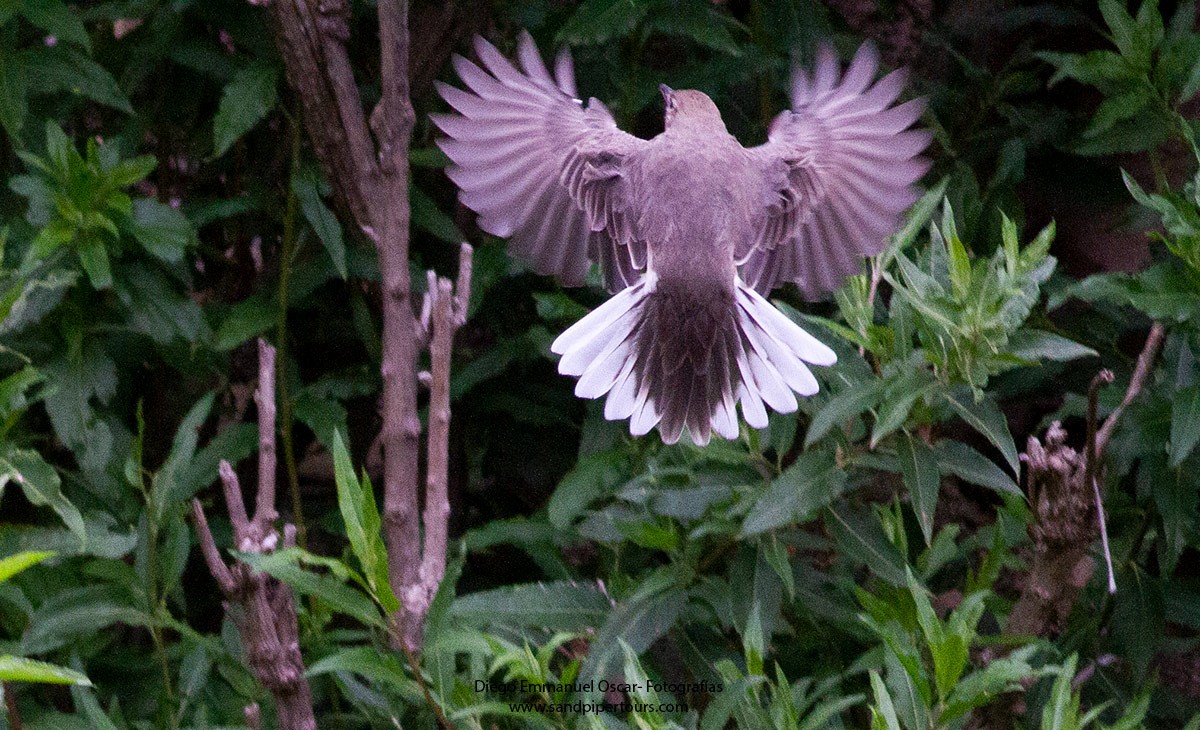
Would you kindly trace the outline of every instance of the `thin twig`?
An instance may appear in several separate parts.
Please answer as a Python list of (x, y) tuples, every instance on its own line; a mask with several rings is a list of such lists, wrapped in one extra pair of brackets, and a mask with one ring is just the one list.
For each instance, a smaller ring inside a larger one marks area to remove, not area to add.
[(193, 499), (192, 508), (195, 528), (205, 562), (223, 594), (232, 594), (236, 588), (236, 582), (221, 556), (209, 527), (204, 511), (198, 499)]
[[(306, 522), (304, 517), (293, 438), (294, 413), (285, 371), (287, 359), (288, 335), (288, 308), (290, 284), (297, 245), (298, 200), (295, 188), (289, 181), (286, 190), (286, 201), (280, 252), (276, 331), (277, 365), (275, 379), (279, 397), (279, 433), (291, 505), (292, 519), (299, 529), (299, 545), (306, 548)], [(292, 146), (290, 168), (290, 177), (294, 178), (300, 167), (300, 155), (302, 139), (302, 128), (299, 120), (288, 113), (289, 126), (292, 136)]]
[(237, 474), (227, 460), (222, 459), (219, 463), (218, 471), (227, 508), (233, 528), (235, 539), (235, 544), (239, 550), (245, 550), (241, 542), (250, 534), (250, 520), (245, 507), (244, 499)]
[(439, 704), (433, 696), (424, 679), (417, 656), (407, 645), (401, 642), (400, 647), (405, 656), (416, 681), (423, 694), (425, 700), (434, 713), (439, 725), (445, 730), (457, 730), (444, 714)]
[(1102, 455), (1121, 415), (1141, 391), (1150, 372), (1164, 336), (1164, 326), (1156, 321), (1151, 328), (1136, 364), (1123, 400), (1109, 415), (1097, 434), (1095, 442), (1097, 455)]
[(263, 535), (278, 516), (275, 507), (277, 455), (276, 457), (275, 349), (260, 338), (258, 342), (259, 362), (259, 383), (254, 396), (258, 411), (259, 444), (258, 467), (258, 486), (254, 519), (255, 525)]
[(1106, 566), (1108, 582), (1108, 592), (1113, 595), (1116, 590), (1115, 575), (1106, 525), (1106, 515), (1100, 490), (1098, 474), (1099, 470), (1099, 455), (1096, 442), (1097, 434), (1096, 426), (1099, 390), (1102, 385), (1112, 383), (1114, 379), (1113, 371), (1105, 369), (1095, 376), (1089, 388), (1088, 399), (1086, 453), (1084, 472), (1084, 479), (1092, 488)]
[[(299, 649), (298, 627), (292, 588), (264, 573), (253, 572), (244, 562), (226, 566), (216, 545), (199, 500), (193, 500), (192, 506), (196, 531), (206, 563), (228, 602), (239, 604), (242, 610), (233, 614), (250, 668), (258, 681), (274, 697), (280, 730), (316, 730), (312, 698)], [(236, 472), (226, 460), (219, 462), (219, 474), (238, 550), (250, 553), (270, 553), (276, 549), (279, 539), (274, 523), (277, 517), (274, 502), (275, 473), (276, 469), (274, 433), (274, 348), (259, 340), (259, 384), (256, 395), (259, 408), (259, 485), (253, 522), (246, 513), (245, 501)], [(246, 707), (246, 719), (252, 728), (259, 726), (257, 705)], [(295, 545), (296, 526), (288, 524), (284, 529), (284, 545)]]
[(473, 262), (473, 249), (468, 243), (463, 242), (460, 247), (459, 269), (455, 284), (454, 317), (455, 328), (460, 327), (465, 324), (468, 314), (472, 280)]

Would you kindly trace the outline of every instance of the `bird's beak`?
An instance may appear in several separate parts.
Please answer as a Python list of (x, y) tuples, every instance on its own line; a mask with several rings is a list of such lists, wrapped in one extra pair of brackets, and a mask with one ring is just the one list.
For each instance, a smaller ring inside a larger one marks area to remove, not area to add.
[(664, 84), (660, 84), (659, 89), (665, 101), (669, 99), (673, 93), (673, 90), (668, 86)]

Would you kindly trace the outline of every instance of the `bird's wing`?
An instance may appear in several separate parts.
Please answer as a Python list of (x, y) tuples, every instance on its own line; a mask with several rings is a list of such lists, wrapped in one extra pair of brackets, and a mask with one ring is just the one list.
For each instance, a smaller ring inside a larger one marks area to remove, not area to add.
[(623, 163), (647, 142), (620, 131), (608, 110), (594, 98), (585, 106), (577, 99), (572, 59), (565, 49), (558, 57), (552, 77), (528, 32), (519, 38), (519, 70), (488, 42), (476, 36), (475, 48), (483, 68), (458, 55), (452, 61), (469, 92), (440, 83), (437, 90), (458, 114), (430, 115), (446, 136), (437, 142), (453, 163), (447, 174), (460, 187), (460, 201), (479, 215), (479, 226), (489, 233), (510, 239), (510, 250), (529, 261), (539, 273), (552, 274), (571, 287), (584, 284), (590, 260), (601, 264), (609, 290), (620, 290), (637, 279), (637, 271), (645, 267), (645, 245), (632, 226)]
[(924, 111), (923, 99), (891, 106), (906, 85), (905, 72), (896, 71), (873, 84), (879, 55), (871, 44), (863, 44), (843, 77), (834, 51), (826, 46), (819, 54), (813, 77), (798, 69), (793, 76), (791, 92), (792, 109), (774, 118), (765, 144), (748, 151), (760, 162), (766, 181), (763, 206), (755, 222), (756, 236), (740, 254), (742, 278), (764, 295), (781, 282), (794, 281), (807, 299), (835, 289), (843, 277), (859, 270), (861, 257), (879, 253), (900, 223), (902, 213), (920, 196), (914, 184), (928, 168), (928, 162), (918, 156), (933, 138), (929, 131), (908, 129)]

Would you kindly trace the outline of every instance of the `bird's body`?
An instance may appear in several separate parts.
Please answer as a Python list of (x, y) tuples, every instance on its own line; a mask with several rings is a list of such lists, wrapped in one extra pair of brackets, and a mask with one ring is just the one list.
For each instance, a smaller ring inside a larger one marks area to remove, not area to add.
[(455, 65), (475, 95), (442, 85), (440, 91), (461, 116), (434, 117), (450, 138), (442, 140), (464, 203), (479, 213), (481, 228), (512, 239), (514, 251), (570, 284), (580, 283), (589, 259), (599, 263), (614, 297), (561, 335), (554, 343), (562, 373), (580, 376), (575, 392), (582, 397), (607, 396), (605, 416), (629, 420), (635, 436), (658, 426), (665, 441), (674, 443), (686, 427), (697, 444), (707, 443), (713, 430), (728, 439), (738, 436), (737, 403), (751, 427), (766, 427), (766, 406), (781, 412), (796, 410), (795, 394), (815, 394), (818, 385), (806, 364), (831, 365), (833, 352), (783, 315), (761, 296), (781, 281), (794, 280), (808, 296), (830, 289), (866, 255), (878, 251), (915, 195), (910, 186), (926, 167), (913, 157), (928, 143), (928, 134), (904, 131), (921, 109), (913, 102), (889, 108), (903, 84), (894, 74), (868, 90), (875, 68), (874, 52), (861, 52), (839, 86), (835, 59), (826, 54), (812, 82), (799, 75), (793, 89), (794, 109), (777, 117), (767, 145), (746, 149), (727, 131), (715, 104), (700, 91), (663, 89), (666, 106), (664, 133), (644, 141), (618, 131), (605, 107), (594, 100), (585, 108), (575, 99), (569, 56), (561, 55), (552, 79), (527, 35), (519, 47), (523, 74), (482, 39), (475, 46), (489, 73), (459, 57)]

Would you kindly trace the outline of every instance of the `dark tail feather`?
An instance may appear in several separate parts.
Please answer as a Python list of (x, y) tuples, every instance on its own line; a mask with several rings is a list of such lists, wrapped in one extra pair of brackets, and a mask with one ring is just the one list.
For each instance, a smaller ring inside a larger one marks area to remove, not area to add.
[(657, 425), (665, 443), (676, 443), (686, 426), (694, 443), (705, 446), (714, 432), (727, 439), (736, 439), (739, 432), (735, 403), (741, 402), (743, 415), (750, 426), (763, 429), (767, 424), (766, 405), (779, 412), (793, 412), (797, 406), (793, 391), (806, 396), (816, 392), (817, 384), (805, 364), (831, 365), (836, 359), (832, 351), (805, 332), (739, 280), (733, 295), (704, 302), (684, 291), (672, 291), (656, 287), (657, 279), (651, 272), (565, 331), (552, 345), (552, 351), (563, 355), (559, 371), (580, 377), (575, 394), (592, 399), (608, 394), (604, 416), (611, 420), (630, 419), (631, 434), (640, 437)]

